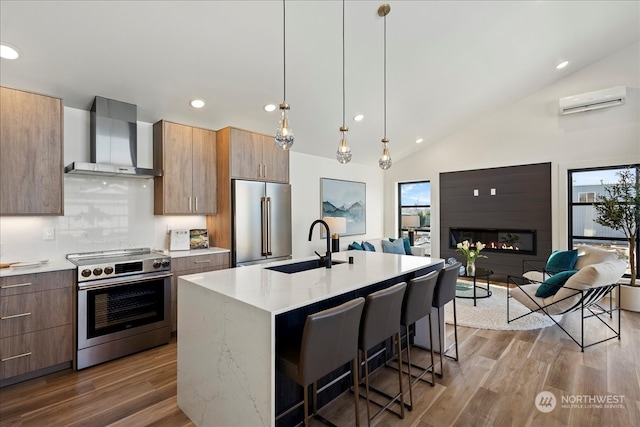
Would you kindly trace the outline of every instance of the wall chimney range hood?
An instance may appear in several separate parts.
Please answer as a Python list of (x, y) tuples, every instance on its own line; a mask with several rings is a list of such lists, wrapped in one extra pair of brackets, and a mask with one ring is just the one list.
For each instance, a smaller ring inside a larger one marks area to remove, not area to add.
[(137, 167), (137, 105), (96, 96), (92, 105), (90, 115), (90, 162), (74, 162), (65, 167), (65, 173), (104, 176), (140, 178), (149, 178), (162, 175), (162, 170), (141, 168)]

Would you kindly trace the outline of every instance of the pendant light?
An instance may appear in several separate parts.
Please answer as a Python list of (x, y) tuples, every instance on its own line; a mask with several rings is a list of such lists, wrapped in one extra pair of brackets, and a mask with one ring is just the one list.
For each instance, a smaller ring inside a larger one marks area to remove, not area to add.
[(339, 129), (341, 133), (341, 140), (338, 149), (336, 153), (336, 157), (339, 163), (344, 164), (348, 163), (351, 159), (352, 155), (351, 148), (347, 145), (345, 133), (349, 130), (348, 129), (345, 124), (345, 0), (343, 0), (342, 5), (342, 125)]
[(277, 131), (276, 129), (275, 142), (277, 147), (286, 150), (292, 146), (294, 142), (294, 135), (290, 126), (290, 122), (288, 116), (290, 108), (286, 101), (286, 7), (285, 0), (283, 0), (283, 101), (279, 104), (279, 108), (281, 111), (281, 117)]
[(387, 144), (389, 142), (386, 136), (386, 66), (386, 17), (390, 11), (390, 4), (382, 4), (378, 9), (378, 15), (384, 18), (384, 136), (381, 141), (383, 144), (383, 149), (382, 154), (379, 160), (379, 165), (381, 169), (386, 170), (390, 168), (392, 164), (392, 160), (390, 156)]

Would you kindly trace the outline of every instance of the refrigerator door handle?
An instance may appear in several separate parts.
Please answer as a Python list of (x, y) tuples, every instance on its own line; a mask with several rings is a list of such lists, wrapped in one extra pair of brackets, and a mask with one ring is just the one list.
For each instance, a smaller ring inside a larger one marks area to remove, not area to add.
[(266, 209), (267, 217), (267, 255), (270, 256), (272, 255), (272, 232), (271, 209), (271, 198), (267, 196), (266, 200), (267, 210)]
[(267, 219), (266, 207), (266, 203), (267, 197), (261, 197), (261, 252), (262, 256), (267, 256), (267, 249), (268, 233), (266, 221)]

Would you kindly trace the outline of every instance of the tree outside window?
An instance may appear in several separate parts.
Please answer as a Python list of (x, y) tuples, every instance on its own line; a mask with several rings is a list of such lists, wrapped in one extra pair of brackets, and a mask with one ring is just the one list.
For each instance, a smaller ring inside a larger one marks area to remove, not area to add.
[[(618, 182), (619, 174), (626, 170), (628, 166), (569, 170), (569, 182), (571, 198), (569, 202), (569, 246), (575, 248), (582, 244), (586, 244), (608, 250), (616, 250), (621, 258), (627, 260), (627, 275), (631, 275), (630, 258), (628, 241), (624, 232), (600, 224), (596, 221), (597, 213), (595, 206), (598, 202), (599, 197), (605, 195), (605, 188)], [(638, 261), (639, 255), (638, 240), (636, 237), (635, 255), (636, 277), (638, 276)], [(640, 179), (640, 165), (632, 165), (631, 169), (634, 175), (634, 179)]]

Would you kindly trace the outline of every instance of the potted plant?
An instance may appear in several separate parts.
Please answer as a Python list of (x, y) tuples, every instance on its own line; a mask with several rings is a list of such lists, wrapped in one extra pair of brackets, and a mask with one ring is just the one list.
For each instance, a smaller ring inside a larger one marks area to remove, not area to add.
[(630, 288), (621, 289), (620, 299), (622, 307), (634, 311), (640, 311), (640, 286), (636, 286), (636, 257), (635, 253), (637, 244), (636, 240), (640, 223), (640, 188), (639, 179), (636, 175), (636, 168), (629, 167), (615, 174), (620, 178), (617, 183), (605, 185), (603, 194), (598, 195), (594, 207), (596, 211), (595, 222), (599, 224), (621, 232), (625, 235), (628, 243), (630, 270)]

